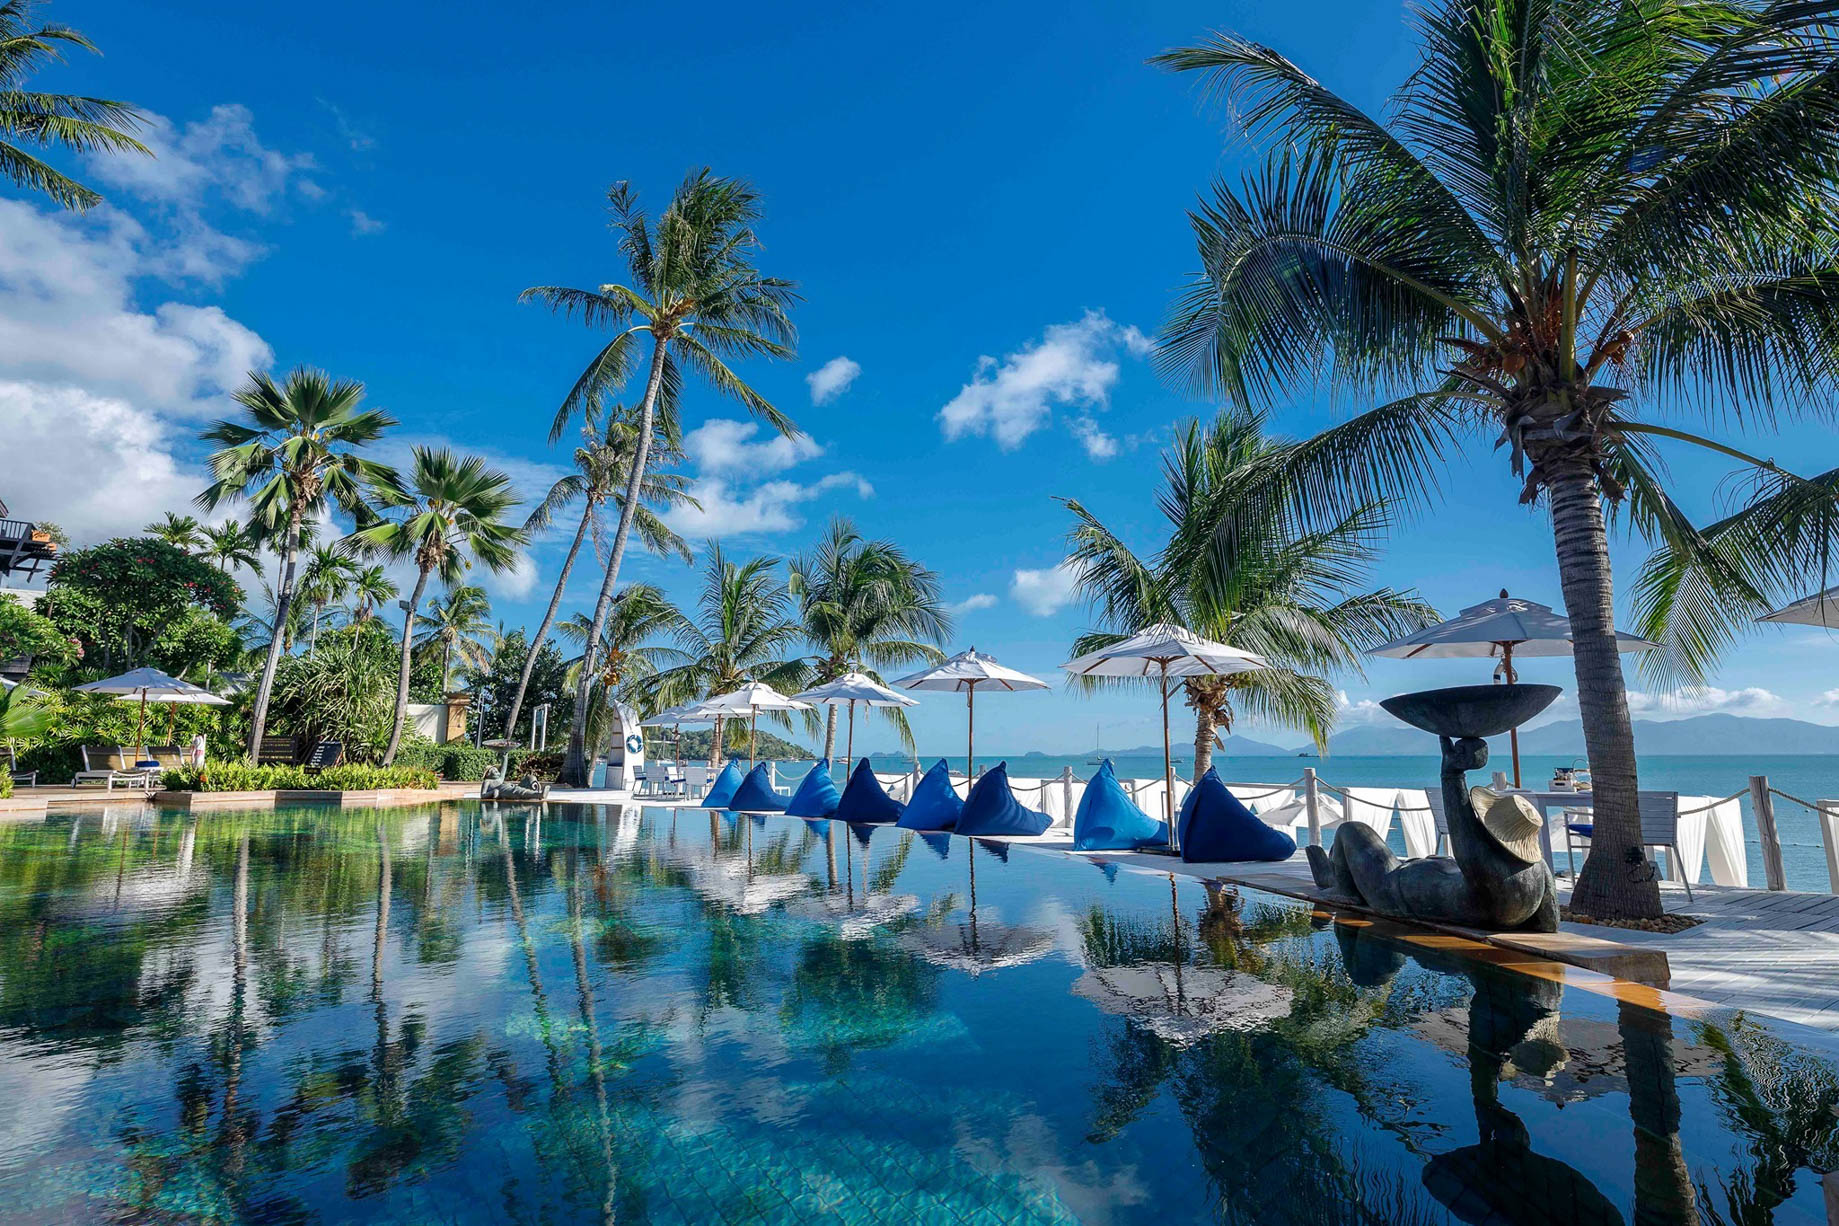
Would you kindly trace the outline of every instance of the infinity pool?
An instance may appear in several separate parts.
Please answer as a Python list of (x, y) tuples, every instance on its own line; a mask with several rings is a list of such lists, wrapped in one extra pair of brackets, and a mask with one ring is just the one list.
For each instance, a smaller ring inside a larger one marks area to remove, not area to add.
[(296, 810), (121, 820), (91, 814), (0, 829), (0, 1223), (714, 1222), (752, 1221), (1414, 1223), (1827, 1222), (1821, 1173), (1839, 1167), (1839, 1054), (1809, 1033), (1733, 1017), (1691, 1022), (1318, 921), (1292, 901), (962, 839), (711, 813), (451, 804), (419, 811)]

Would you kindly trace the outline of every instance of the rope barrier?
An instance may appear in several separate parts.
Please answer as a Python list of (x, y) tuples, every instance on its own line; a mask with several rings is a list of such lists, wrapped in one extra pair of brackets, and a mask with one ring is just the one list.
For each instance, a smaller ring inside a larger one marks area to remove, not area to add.
[(1678, 816), (1682, 817), (1710, 811), (1734, 800), (1739, 800), (1747, 794), (1747, 788), (1731, 795), (1697, 808), (1679, 811)]
[(1783, 799), (1800, 805), (1816, 813), (1820, 813), (1829, 811), (1818, 804), (1807, 801), (1770, 786), (1768, 790), (1772, 794)]

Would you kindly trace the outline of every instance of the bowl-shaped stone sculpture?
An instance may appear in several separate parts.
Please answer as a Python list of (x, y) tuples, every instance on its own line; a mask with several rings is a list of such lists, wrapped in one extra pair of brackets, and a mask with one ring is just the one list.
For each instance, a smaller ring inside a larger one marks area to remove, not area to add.
[(1416, 727), (1441, 736), (1483, 738), (1500, 735), (1538, 715), (1560, 695), (1560, 688), (1552, 685), (1500, 684), (1461, 686), (1403, 694), (1383, 700), (1380, 705), (1397, 718)]

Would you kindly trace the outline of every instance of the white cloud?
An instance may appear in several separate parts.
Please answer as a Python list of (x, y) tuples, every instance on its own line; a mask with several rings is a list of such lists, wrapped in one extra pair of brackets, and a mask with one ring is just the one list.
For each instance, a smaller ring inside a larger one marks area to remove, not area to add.
[(808, 374), (806, 378), (813, 403), (820, 405), (827, 403), (844, 393), (853, 383), (862, 371), (860, 365), (846, 356), (840, 356), (830, 360), (817, 370)]
[(1119, 443), (1116, 438), (1104, 432), (1090, 415), (1080, 415), (1069, 422), (1069, 429), (1093, 460), (1102, 461), (1115, 457), (1119, 451)]
[(1791, 716), (1796, 711), (1784, 698), (1762, 687), (1751, 687), (1735, 690), (1706, 686), (1685, 688), (1673, 693), (1652, 694), (1640, 691), (1628, 691), (1627, 698), (1631, 714), (1656, 718), (1675, 718), (1712, 713), (1725, 713), (1756, 717)]
[(704, 474), (745, 474), (762, 475), (779, 472), (800, 462), (823, 454), (823, 448), (808, 436), (786, 437), (775, 433), (762, 441), (754, 441), (762, 426), (752, 420), (712, 419), (686, 434), (683, 441), (686, 453)]
[(23, 516), (57, 522), (80, 544), (136, 531), (167, 509), (191, 512), (190, 501), (206, 483), (202, 470), (179, 459), (179, 433), (161, 418), (122, 399), (97, 395), (78, 387), (0, 379), (0, 421), (5, 422), (6, 450), (12, 461), (6, 464), (5, 493), (9, 506)]
[(950, 611), (958, 615), (993, 607), (998, 603), (998, 599), (995, 595), (986, 593), (978, 593), (950, 606)]
[(154, 153), (152, 157), (131, 153), (98, 153), (88, 159), (95, 177), (107, 185), (162, 204), (196, 208), (208, 193), (220, 196), (236, 208), (266, 214), (276, 199), (315, 165), (310, 154), (285, 154), (265, 146), (255, 132), (251, 110), (239, 104), (220, 104), (206, 118), (180, 127), (164, 116), (149, 113), (138, 139)]
[(1351, 700), (1345, 689), (1335, 693), (1336, 725), (1340, 727), (1368, 725), (1387, 720), (1397, 721), (1374, 699)]
[(706, 477), (696, 481), (692, 492), (701, 504), (700, 508), (684, 506), (671, 509), (663, 515), (668, 525), (683, 536), (698, 538), (790, 531), (804, 524), (794, 508), (836, 488), (853, 488), (859, 497), (869, 498), (874, 492), (871, 484), (852, 472), (838, 472), (814, 482), (769, 481), (747, 492), (736, 491), (724, 477)]
[(495, 573), (487, 569), (475, 567), (476, 580), (496, 597), (515, 601), (527, 598), (536, 588), (541, 577), (534, 561), (527, 553), (520, 552), (509, 569)]
[(991, 435), (1003, 450), (1013, 449), (1050, 420), (1054, 406), (1076, 406), (1087, 410), (1104, 406), (1120, 374), (1114, 357), (1120, 349), (1138, 359), (1150, 353), (1154, 344), (1134, 327), (1118, 325), (1101, 312), (1090, 311), (1078, 321), (1048, 326), (1040, 341), (1002, 358), (980, 357), (974, 377), (937, 414), (945, 437), (950, 441), (968, 435)]
[(1035, 570), (1021, 569), (1014, 570), (1010, 591), (1011, 597), (1035, 616), (1051, 616), (1072, 601), (1079, 578), (1079, 569), (1069, 561), (1064, 561), (1051, 568)]
[(0, 376), (79, 386), (96, 393), (123, 398), (138, 407), (199, 417), (222, 409), (221, 394), (239, 383), (250, 369), (266, 366), (273, 357), (262, 338), (215, 307), (166, 302), (147, 312), (135, 304), (134, 281), (150, 273), (176, 277), (171, 252), (130, 219), (107, 209), (92, 221), (39, 212), (23, 202), (0, 200), (0, 230), (9, 237), (0, 247)]
[(376, 138), (369, 132), (359, 127), (342, 108), (333, 103), (322, 98), (319, 102), (333, 117), (339, 135), (352, 152), (365, 152), (374, 148), (377, 143)]
[(370, 216), (361, 209), (351, 208), (346, 211), (351, 224), (351, 233), (356, 236), (371, 236), (382, 232), (386, 227), (386, 223)]

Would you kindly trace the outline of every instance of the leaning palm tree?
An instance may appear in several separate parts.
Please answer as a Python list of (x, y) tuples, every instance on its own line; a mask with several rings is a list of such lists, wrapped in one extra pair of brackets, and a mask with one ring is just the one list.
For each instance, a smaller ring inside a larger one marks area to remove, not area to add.
[(430, 605), (427, 622), (416, 638), (416, 648), (440, 659), (441, 687), (443, 695), (451, 690), (453, 660), (457, 655), (462, 666), (478, 670), (487, 668), (492, 655), (496, 636), (491, 618), (491, 601), (483, 588), (469, 583), (451, 588), (444, 601), (437, 597)]
[(1335, 694), (1322, 673), (1359, 672), (1362, 651), (1436, 621), (1435, 611), (1411, 593), (1384, 588), (1361, 592), (1361, 579), (1388, 523), (1382, 506), (1359, 506), (1318, 528), (1307, 524), (1308, 501), (1297, 476), (1313, 464), (1308, 449), (1267, 436), (1262, 413), (1227, 409), (1206, 429), (1192, 420), (1181, 427), (1163, 461), (1163, 485), (1157, 500), (1169, 533), (1153, 554), (1141, 557), (1080, 502), (1066, 500), (1076, 522), (1069, 534), (1069, 559), (1078, 571), (1080, 589), (1105, 628), (1079, 637), (1072, 654), (1096, 650), (1155, 623), (1169, 622), (1265, 658), (1273, 666), (1229, 675), (1183, 679), (1184, 702), (1195, 712), (1193, 779), (1207, 772), (1213, 752), (1240, 714), (1309, 733), (1321, 749), (1335, 719)]
[(94, 45), (78, 31), (58, 24), (35, 24), (35, 5), (29, 0), (7, 0), (0, 4), (0, 175), (17, 187), (44, 193), (64, 208), (82, 210), (101, 202), (101, 195), (53, 167), (26, 148), (61, 148), (84, 154), (134, 153), (151, 156), (150, 151), (130, 134), (143, 123), (139, 114), (127, 103), (83, 96), (38, 93), (25, 88), (27, 81), (48, 62), (61, 61), (64, 46), (99, 53)]
[[(617, 405), (608, 413), (605, 433), (595, 430), (591, 421), (583, 430), (583, 444), (574, 451), (576, 471), (559, 479), (524, 523), (527, 534), (546, 530), (558, 515), (578, 499), (582, 505), (580, 519), (559, 573), (551, 600), (532, 642), (506, 717), (506, 728), (514, 730), (538, 655), (552, 628), (572, 570), (583, 543), (592, 529), (598, 546), (606, 528), (604, 509), (609, 502), (623, 509), (627, 481), (636, 448), (636, 428)], [(692, 559), (687, 545), (665, 522), (653, 507), (701, 506), (687, 491), (687, 481), (681, 474), (656, 470), (681, 458), (681, 452), (667, 439), (657, 448), (655, 466), (646, 470), (642, 477), (639, 506), (632, 521), (647, 549), (660, 557), (675, 553), (687, 563)]]
[(199, 554), (227, 574), (240, 569), (260, 570), (258, 552), (261, 543), (246, 526), (237, 520), (227, 520), (221, 524), (204, 528), (204, 543)]
[(351, 599), (350, 620), (358, 624), (368, 622), (385, 603), (399, 596), (399, 590), (382, 565), (375, 564), (359, 568), (352, 577), (346, 591), (347, 597)]
[(457, 584), (475, 559), (496, 573), (511, 568), (526, 537), (506, 518), (518, 503), (508, 475), (488, 468), (481, 457), (459, 457), (447, 450), (415, 447), (407, 476), (377, 484), (372, 488), (380, 508), (396, 517), (359, 529), (354, 537), (367, 549), (393, 557), (412, 558), (418, 575), (405, 608), (395, 712), (383, 762), (390, 764), (400, 743), (409, 692), (416, 614), (430, 577), (436, 575), (451, 588)]
[(595, 671), (589, 686), (588, 746), (597, 753), (608, 722), (607, 715), (614, 700), (628, 701), (651, 688), (659, 672), (690, 662), (686, 652), (655, 640), (663, 637), (680, 638), (689, 625), (681, 612), (656, 585), (640, 583), (626, 586), (615, 601), (593, 653), (585, 650), (592, 620), (584, 614), (576, 614), (557, 627), (561, 635), (582, 646), (582, 654), (569, 662), (568, 681), (576, 684), (580, 670), (590, 667)]
[(189, 552), (205, 547), (209, 540), (205, 530), (195, 517), (169, 511), (164, 514), (164, 518), (147, 524), (143, 530), (146, 535), (160, 540), (176, 548)]
[(332, 544), (315, 546), (308, 555), (300, 579), (298, 596), (313, 609), (310, 643), (312, 647), (317, 647), (321, 617), (327, 607), (344, 599), (358, 571), (358, 565), (346, 543), (336, 542)]
[(1578, 703), (1595, 787), (1595, 838), (1571, 905), (1599, 917), (1651, 917), (1661, 910), (1656, 883), (1623, 867), (1641, 856), (1634, 743), (1615, 634), (1605, 511), (1618, 507), (1635, 530), (1672, 546), (1692, 531), (1668, 495), (1655, 444), (1697, 445), (1784, 477), (1764, 461), (1652, 418), (1682, 409), (1766, 425), (1831, 388), (1839, 344), (1839, 263), (1832, 238), (1839, 188), (1839, 75), (1828, 7), (1738, 0), (1716, 7), (1680, 0), (1621, 6), (1586, 0), (1440, 0), (1421, 19), (1421, 62), (1381, 120), (1336, 94), (1277, 52), (1228, 34), (1157, 57), (1165, 67), (1200, 72), (1233, 99), (1234, 124), (1273, 147), (1265, 167), (1236, 190), (1223, 185), (1192, 214), (1202, 269), (1167, 323), (1160, 353), (1199, 390), (1253, 403), (1324, 382), (1351, 398), (1383, 402), (1323, 436), (1321, 489), (1358, 499), (1435, 489), (1434, 464), (1465, 431), (1497, 435), (1527, 504), (1543, 502), (1551, 518), (1562, 593), (1573, 630)]
[(362, 496), (365, 486), (392, 486), (394, 470), (358, 455), (358, 450), (374, 442), (395, 420), (382, 411), (362, 409), (363, 384), (353, 381), (335, 381), (322, 372), (297, 368), (279, 385), (266, 373), (252, 372), (249, 383), (232, 397), (247, 412), (245, 421), (220, 420), (200, 437), (220, 446), (208, 460), (213, 481), (195, 500), (206, 511), (240, 498), (250, 501), (252, 530), (280, 548), (281, 566), (267, 653), (252, 712), (249, 754), (254, 757), (264, 734), (269, 699), (294, 600), (296, 564), (305, 522), (334, 503), (363, 523), (372, 515)]
[[(824, 684), (852, 671), (864, 671), (879, 681), (878, 670), (939, 662), (945, 656), (938, 646), (951, 632), (951, 619), (940, 596), (938, 577), (891, 541), (867, 541), (847, 518), (834, 519), (814, 550), (791, 559), (788, 589), (795, 600), (806, 637), (821, 653), (812, 660), (808, 685)], [(913, 737), (904, 713), (898, 708), (882, 708), (907, 750), (914, 749)], [(828, 704), (824, 721), (823, 758), (833, 756), (837, 722), (837, 706)]]
[[(790, 616), (790, 596), (776, 572), (780, 559), (763, 556), (739, 564), (729, 560), (717, 540), (706, 545), (706, 561), (696, 616), (682, 624), (676, 639), (686, 657), (683, 662), (658, 672), (650, 687), (659, 707), (730, 692), (748, 680), (758, 680), (787, 692), (799, 688), (811, 672), (806, 663), (789, 654), (803, 636), (803, 627)], [(711, 744), (711, 766), (719, 763), (724, 744), (725, 719), (717, 717)]]
[[(707, 168), (688, 175), (654, 225), (638, 208), (636, 193), (626, 181), (615, 184), (608, 195), (620, 246), (636, 284), (609, 284), (590, 290), (541, 285), (525, 291), (521, 299), (540, 301), (569, 316), (579, 311), (588, 326), (617, 328), (614, 338), (596, 354), (559, 407), (550, 434), (553, 443), (576, 414), (607, 400), (637, 369), (641, 332), (650, 335), (651, 351), (625, 496), (595, 610), (589, 649), (597, 642), (615, 591), (627, 541), (642, 498), (642, 484), (657, 426), (668, 440), (677, 437), (677, 404), (685, 366), (784, 435), (798, 434), (793, 423), (734, 373), (723, 359), (741, 356), (790, 357), (795, 333), (787, 312), (797, 299), (792, 282), (761, 275), (751, 264), (759, 244), (752, 228), (760, 215), (758, 193), (742, 180), (714, 176)], [(583, 749), (589, 667), (579, 681), (562, 781), (579, 785), (586, 781), (587, 765)]]

